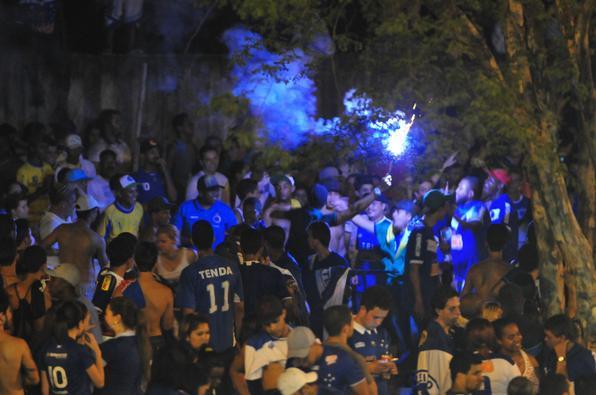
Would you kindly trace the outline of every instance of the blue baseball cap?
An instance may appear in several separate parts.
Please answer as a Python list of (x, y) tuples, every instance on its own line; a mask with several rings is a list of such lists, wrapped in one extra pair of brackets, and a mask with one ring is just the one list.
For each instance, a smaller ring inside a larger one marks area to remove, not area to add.
[(93, 178), (87, 176), (83, 170), (79, 168), (73, 168), (67, 172), (65, 179), (65, 181), (69, 183), (83, 181), (87, 181), (92, 179)]

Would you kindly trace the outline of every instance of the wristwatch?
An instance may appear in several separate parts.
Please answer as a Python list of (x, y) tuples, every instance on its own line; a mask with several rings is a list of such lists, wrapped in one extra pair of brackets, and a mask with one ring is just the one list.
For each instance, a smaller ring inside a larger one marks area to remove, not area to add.
[(565, 356), (560, 356), (557, 358), (557, 362), (561, 363), (566, 361), (566, 360)]

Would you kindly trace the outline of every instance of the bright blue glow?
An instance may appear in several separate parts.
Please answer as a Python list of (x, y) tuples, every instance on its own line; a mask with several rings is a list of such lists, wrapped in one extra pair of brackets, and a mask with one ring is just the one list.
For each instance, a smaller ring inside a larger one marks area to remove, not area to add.
[(223, 38), (230, 51), (232, 57), (240, 56), (243, 62), (235, 62), (232, 71), (234, 82), (233, 95), (249, 98), (251, 114), (261, 120), (262, 126), (258, 129), (261, 136), (288, 149), (294, 148), (301, 143), (308, 132), (321, 130), (324, 123), (318, 124), (315, 119), (316, 109), (315, 83), (306, 73), (311, 58), (300, 49), (296, 49), (281, 55), (270, 52), (262, 45), (262, 37), (239, 26), (228, 30), (224, 33)]

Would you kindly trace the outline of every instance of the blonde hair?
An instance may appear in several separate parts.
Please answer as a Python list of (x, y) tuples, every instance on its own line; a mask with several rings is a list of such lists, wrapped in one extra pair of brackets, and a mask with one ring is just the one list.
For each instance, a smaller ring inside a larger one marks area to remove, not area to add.
[(483, 318), (491, 322), (497, 321), (495, 320), (502, 318), (503, 314), (503, 310), (500, 304), (496, 302), (486, 302), (482, 308), (482, 318)]
[(172, 240), (176, 241), (176, 244), (179, 244), (179, 232), (177, 228), (173, 225), (171, 224), (167, 224), (159, 227), (156, 235), (159, 236), (160, 234), (164, 234), (170, 238)]

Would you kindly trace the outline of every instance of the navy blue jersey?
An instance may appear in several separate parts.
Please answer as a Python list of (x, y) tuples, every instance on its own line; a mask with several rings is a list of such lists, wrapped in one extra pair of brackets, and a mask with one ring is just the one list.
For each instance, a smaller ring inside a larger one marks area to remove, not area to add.
[(93, 305), (97, 307), (100, 311), (104, 312), (107, 306), (115, 293), (131, 299), (137, 307), (142, 309), (146, 307), (146, 302), (140, 286), (138, 282), (133, 280), (126, 280), (108, 269), (103, 269), (98, 276), (95, 292), (92, 301)]
[(214, 238), (213, 249), (222, 242), (224, 242), (226, 231), (237, 224), (236, 216), (231, 208), (226, 204), (218, 200), (209, 208), (205, 210), (196, 199), (184, 202), (179, 208), (173, 219), (173, 223), (180, 231), (183, 236), (190, 237), (193, 224), (200, 220), (207, 220), (211, 225), (214, 232)]
[(518, 217), (515, 208), (507, 194), (502, 194), (491, 202), (489, 209), (490, 219), (492, 224), (505, 224), (510, 231), (510, 236), (503, 250), (503, 257), (508, 263), (517, 257), (518, 241)]
[(322, 356), (315, 363), (312, 370), (317, 372), (318, 376), (318, 395), (335, 394), (348, 394), (352, 393), (350, 388), (364, 381), (365, 375), (357, 361), (347, 352), (341, 348), (336, 346), (325, 344)]
[(518, 226), (518, 249), (522, 246), (527, 242), (527, 238), (528, 226), (532, 219), (531, 202), (529, 199), (522, 195), (519, 200), (511, 202), (517, 214)]
[(95, 358), (92, 351), (88, 348), (75, 342), (74, 340), (69, 339), (59, 344), (54, 339), (43, 349), (38, 358), (39, 369), (46, 372), (49, 380), (51, 394), (60, 395), (91, 395), (91, 382), (86, 370), (95, 363)]
[(234, 345), (234, 302), (244, 301), (244, 294), (240, 274), (237, 266), (232, 262), (219, 256), (212, 255), (201, 258), (184, 269), (181, 275), (176, 297), (176, 307), (193, 309), (197, 312), (209, 317), (209, 321), (211, 336), (211, 345), (216, 352), (223, 352)]
[(423, 301), (426, 307), (430, 307), (430, 299), (439, 283), (440, 271), (437, 258), (438, 242), (432, 228), (428, 226), (421, 219), (412, 224), (411, 231), (406, 249), (406, 264), (405, 271), (409, 280), (409, 274), (413, 265), (417, 265), (419, 267), (418, 271), (419, 275)]
[[(596, 367), (594, 357), (591, 351), (583, 347), (576, 343), (575, 342), (567, 352), (565, 357), (566, 361), (568, 377), (570, 381), (575, 381), (580, 378), (586, 378), (593, 377), (596, 372)], [(549, 349), (546, 353), (544, 360), (544, 369), (546, 374), (556, 373), (557, 357), (554, 351)]]
[(137, 343), (137, 339), (133, 332), (130, 332), (126, 335), (122, 335), (109, 340), (100, 345), (103, 359), (106, 363), (105, 370), (105, 386), (100, 390), (96, 390), (96, 395), (136, 395), (141, 394), (142, 365)]
[(279, 270), (269, 266), (256, 262), (245, 262), (240, 265), (240, 271), (243, 284), (247, 284), (244, 288), (245, 304), (245, 310), (247, 317), (255, 312), (259, 301), (263, 297), (267, 295), (273, 295), (282, 300), (291, 297), (287, 288), (287, 281)]
[[(353, 350), (363, 356), (365, 360), (369, 361), (376, 360), (381, 360), (382, 355), (389, 355), (389, 349), (390, 343), (389, 336), (386, 330), (380, 327), (375, 329), (369, 330), (354, 320), (354, 331), (352, 336), (348, 341), (348, 343)], [(379, 395), (384, 395), (389, 394), (388, 382), (379, 376), (375, 376)]]
[(377, 238), (374, 232), (370, 232), (360, 227), (357, 228), (356, 243), (356, 247), (358, 251), (366, 251), (376, 249), (379, 245)]
[(141, 169), (131, 175), (139, 185), (138, 186), (138, 196), (137, 200), (142, 204), (147, 204), (153, 197), (162, 197), (167, 196), (164, 179), (162, 173), (158, 171), (154, 172), (147, 172)]

